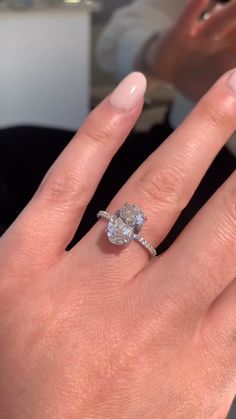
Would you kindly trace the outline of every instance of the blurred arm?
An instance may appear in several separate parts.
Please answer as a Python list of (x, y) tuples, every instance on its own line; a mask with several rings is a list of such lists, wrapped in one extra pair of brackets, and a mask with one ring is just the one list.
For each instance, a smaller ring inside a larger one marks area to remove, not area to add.
[(97, 46), (97, 58), (100, 65), (105, 71), (115, 74), (119, 79), (136, 68), (137, 60), (145, 49), (145, 47), (154, 36), (159, 34), (168, 28), (182, 9), (185, 3), (185, 0), (175, 0), (175, 2), (168, 0), (136, 0), (128, 6), (120, 9), (115, 13), (103, 32)]

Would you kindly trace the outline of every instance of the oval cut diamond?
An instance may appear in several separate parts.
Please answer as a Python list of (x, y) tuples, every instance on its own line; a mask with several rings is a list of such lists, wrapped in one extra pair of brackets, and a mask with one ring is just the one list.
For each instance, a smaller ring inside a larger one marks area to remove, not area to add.
[(107, 231), (107, 235), (110, 242), (116, 245), (125, 245), (129, 243), (130, 241), (134, 239), (134, 233), (132, 227), (131, 227), (127, 225), (119, 218), (115, 216), (113, 217), (112, 217), (108, 224)]
[(135, 234), (139, 233), (143, 226), (146, 220), (146, 219), (143, 212), (142, 211), (138, 206), (134, 205), (125, 204), (121, 209), (116, 212), (116, 216), (120, 217), (124, 223), (132, 228)]

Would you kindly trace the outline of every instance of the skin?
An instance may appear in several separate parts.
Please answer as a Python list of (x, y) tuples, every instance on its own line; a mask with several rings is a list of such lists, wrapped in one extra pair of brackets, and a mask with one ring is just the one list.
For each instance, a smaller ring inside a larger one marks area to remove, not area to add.
[(203, 12), (209, 8), (210, 0), (193, 0), (188, 2), (184, 11), (173, 26), (167, 32), (156, 38), (145, 52), (146, 56), (146, 62), (150, 72), (155, 76), (163, 80), (174, 84), (181, 92), (194, 101), (200, 99), (219, 77), (225, 72), (236, 66), (236, 1), (232, 0), (223, 6), (214, 8), (209, 19), (205, 21), (199, 19)]
[[(117, 111), (107, 98), (90, 116), (46, 176), (33, 199), (0, 241), (0, 419), (140, 419), (211, 419), (224, 419), (235, 394), (236, 380), (236, 265), (236, 173), (229, 179), (192, 221), (167, 252), (152, 261), (141, 246), (134, 242), (123, 249), (110, 245), (104, 232), (105, 222), (100, 220), (85, 237), (70, 251), (65, 250), (107, 165), (137, 120), (143, 104), (142, 98), (133, 111), (125, 112)], [(161, 242), (189, 200), (215, 156), (236, 128), (236, 94), (227, 87), (231, 73), (223, 76), (176, 131), (135, 173), (110, 204), (108, 210), (112, 212), (127, 202), (139, 204), (149, 219), (143, 229), (143, 236), (156, 246)]]

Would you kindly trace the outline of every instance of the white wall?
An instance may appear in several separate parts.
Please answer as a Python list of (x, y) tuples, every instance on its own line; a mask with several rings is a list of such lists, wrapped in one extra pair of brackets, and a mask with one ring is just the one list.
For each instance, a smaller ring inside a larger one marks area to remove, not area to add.
[(66, 9), (54, 10), (48, 11), (5, 12), (0, 14), (0, 126), (16, 124), (33, 124), (75, 129), (79, 126), (87, 114), (89, 107), (90, 63), (90, 17), (88, 11), (75, 9), (71, 11)]

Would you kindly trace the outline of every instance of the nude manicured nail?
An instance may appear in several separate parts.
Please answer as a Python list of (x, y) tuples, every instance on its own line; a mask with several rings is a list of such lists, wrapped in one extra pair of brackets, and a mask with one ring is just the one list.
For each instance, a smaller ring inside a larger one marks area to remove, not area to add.
[(228, 85), (231, 91), (233, 91), (233, 93), (236, 93), (236, 69), (234, 70), (233, 70), (230, 76), (228, 81)]
[(110, 96), (109, 100), (112, 106), (122, 111), (127, 112), (133, 110), (144, 96), (147, 86), (147, 82), (145, 77), (142, 73), (134, 72), (125, 78), (117, 87)]

